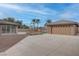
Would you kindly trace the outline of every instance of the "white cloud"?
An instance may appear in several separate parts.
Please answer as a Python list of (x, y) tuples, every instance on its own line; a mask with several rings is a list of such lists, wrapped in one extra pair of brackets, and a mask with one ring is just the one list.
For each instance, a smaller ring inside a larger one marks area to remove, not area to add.
[(1, 12), (0, 13), (0, 18), (2, 18), (6, 16), (5, 13)]
[(0, 14), (0, 16), (3, 16), (4, 15), (1, 11)]
[(8, 4), (0, 4), (0, 8), (1, 7), (12, 9), (17, 10), (21, 10), (21, 7), (17, 6), (18, 5)]
[[(43, 14), (43, 15), (51, 15), (51, 14), (53, 15), (57, 13), (57, 11), (54, 10), (52, 10), (46, 7), (45, 7), (42, 5), (42, 6), (40, 5), (38, 7), (39, 7), (39, 9), (35, 9), (35, 8), (33, 8), (34, 6), (30, 6), (28, 5), (25, 7), (14, 4), (0, 4), (0, 7), (2, 7), (7, 9), (8, 8), (8, 9), (11, 9), (17, 11), (17, 12), (24, 12), (25, 13), (25, 12), (32, 12), (33, 13)], [(40, 6), (41, 6), (41, 7)], [(43, 6), (43, 7), (42, 7)]]
[(76, 18), (74, 17), (78, 16), (78, 14), (74, 12), (65, 12), (61, 14), (60, 13), (60, 18)]
[(79, 4), (73, 4), (71, 5), (66, 8), (60, 13), (59, 14), (59, 18), (73, 18), (73, 19), (77, 18), (78, 15), (79, 17)]

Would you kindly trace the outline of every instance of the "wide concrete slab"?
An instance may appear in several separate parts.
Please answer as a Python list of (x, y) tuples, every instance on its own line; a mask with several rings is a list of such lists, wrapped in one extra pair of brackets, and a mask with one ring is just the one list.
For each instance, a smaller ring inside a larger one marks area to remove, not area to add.
[(11, 56), (9, 55), (13, 56), (62, 56), (60, 55), (64, 56), (62, 55), (66, 56), (70, 56), (74, 55), (78, 56), (79, 54), (79, 36), (74, 36), (60, 35), (43, 34), (44, 35), (39, 35), (29, 36), (25, 38), (21, 41), (6, 51), (5, 51), (1, 53), (0, 54), (1, 55)]

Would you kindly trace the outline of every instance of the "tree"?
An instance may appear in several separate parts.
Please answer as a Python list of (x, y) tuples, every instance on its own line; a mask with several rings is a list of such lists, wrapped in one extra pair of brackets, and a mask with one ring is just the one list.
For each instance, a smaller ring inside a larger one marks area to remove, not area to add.
[(17, 20), (16, 23), (18, 23), (20, 25), (19, 28), (22, 28), (23, 23), (22, 20)]
[[(3, 18), (4, 21), (12, 22), (17, 23), (19, 24), (18, 28), (24, 28), (25, 29), (30, 27), (22, 23), (24, 22), (21, 20), (15, 20), (15, 18), (9, 17), (6, 18)], [(34, 20), (33, 21), (34, 23)]]
[(3, 19), (4, 21), (15, 22), (15, 19), (11, 17), (8, 17)]
[(36, 19), (34, 19), (32, 20), (33, 28), (35, 30)]
[(51, 23), (52, 21), (49, 19), (48, 18), (47, 23)]
[(36, 19), (37, 26), (37, 30), (38, 29), (40, 21), (40, 19)]
[(28, 29), (30, 27), (24, 24), (23, 26), (22, 24), (23, 29)]
[(24, 25), (22, 20), (17, 20), (16, 23), (17, 23), (21, 26), (18, 27), (21, 28), (26, 29), (30, 27), (25, 24)]
[(45, 24), (45, 25), (52, 22), (52, 20), (50, 19), (48, 19)]
[[(34, 31), (36, 27), (38, 30), (38, 26), (40, 22), (40, 19), (33, 19), (32, 21)], [(36, 26), (37, 24), (37, 28)]]

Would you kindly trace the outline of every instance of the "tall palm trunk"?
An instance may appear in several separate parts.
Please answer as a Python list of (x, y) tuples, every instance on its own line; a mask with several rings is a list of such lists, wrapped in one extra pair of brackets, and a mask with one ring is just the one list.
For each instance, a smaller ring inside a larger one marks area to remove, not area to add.
[(35, 30), (35, 23), (34, 22), (33, 27), (34, 25), (33, 30)]
[(39, 24), (37, 22), (37, 31), (38, 29)]

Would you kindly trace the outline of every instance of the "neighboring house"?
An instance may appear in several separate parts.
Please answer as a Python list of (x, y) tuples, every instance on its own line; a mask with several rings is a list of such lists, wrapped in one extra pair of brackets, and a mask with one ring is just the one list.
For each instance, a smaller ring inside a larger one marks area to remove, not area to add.
[(47, 24), (47, 29), (48, 33), (55, 34), (60, 34), (73, 35), (77, 35), (79, 31), (79, 23), (73, 21), (65, 20), (61, 20), (59, 21), (58, 21)]
[(17, 29), (19, 24), (11, 22), (5, 21), (0, 20), (0, 34), (3, 33), (16, 33)]

